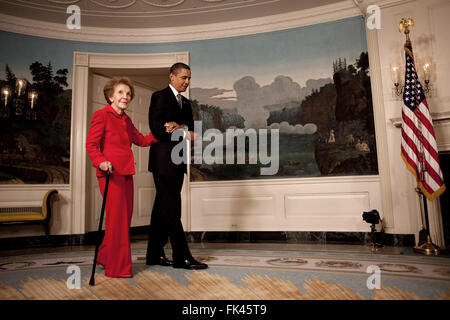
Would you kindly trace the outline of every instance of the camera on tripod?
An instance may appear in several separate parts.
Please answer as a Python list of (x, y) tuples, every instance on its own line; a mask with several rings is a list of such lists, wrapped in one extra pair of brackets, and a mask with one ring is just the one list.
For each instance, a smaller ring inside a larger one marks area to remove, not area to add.
[(379, 223), (380, 223), (381, 219), (378, 211), (374, 209), (374, 210), (369, 211), (367, 212), (363, 212), (363, 213), (362, 217), (364, 221), (371, 224), (370, 229), (371, 227), (372, 248), (374, 251), (376, 247), (381, 248), (379, 247), (383, 247), (382, 241), (383, 235), (383, 229), (380, 233), (381, 238), (379, 242), (376, 241), (375, 229), (375, 225)]
[(367, 212), (363, 212), (363, 214), (362, 216), (364, 221), (373, 225), (378, 224), (380, 221), (380, 216), (378, 211), (374, 209), (375, 210), (372, 210)]

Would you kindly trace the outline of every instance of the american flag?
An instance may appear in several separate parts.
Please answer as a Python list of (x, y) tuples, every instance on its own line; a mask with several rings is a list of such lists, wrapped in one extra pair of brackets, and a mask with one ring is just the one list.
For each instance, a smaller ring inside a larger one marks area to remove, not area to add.
[(424, 92), (417, 75), (412, 50), (411, 42), (408, 40), (404, 47), (406, 60), (405, 75), (405, 83), (403, 97), (401, 140), (401, 155), (408, 169), (415, 175), (419, 187), (428, 200), (432, 200), (441, 195), (445, 190), (445, 186), (438, 156), (438, 151), (432, 121)]

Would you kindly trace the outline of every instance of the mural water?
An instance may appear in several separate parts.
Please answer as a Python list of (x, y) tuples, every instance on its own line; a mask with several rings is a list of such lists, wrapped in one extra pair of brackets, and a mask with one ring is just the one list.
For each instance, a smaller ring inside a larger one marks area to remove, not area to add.
[[(259, 86), (253, 77), (245, 76), (234, 83), (235, 97), (231, 99), (205, 99), (209, 103), (223, 104), (223, 100), (228, 103), (222, 108), (216, 105), (203, 104), (196, 100), (192, 101), (195, 119), (202, 121), (204, 131), (214, 128), (223, 133), (230, 129), (240, 128), (244, 130), (255, 129), (279, 130), (278, 145), (278, 170), (272, 175), (260, 175), (261, 163), (251, 164), (249, 160), (243, 164), (231, 163), (225, 164), (226, 161), (206, 161), (194, 163), (191, 172), (192, 181), (302, 177), (353, 175), (369, 175), (378, 173), (370, 82), (368, 56), (367, 52), (361, 52), (354, 65), (347, 65), (346, 59), (338, 58), (332, 63), (332, 79), (307, 80), (307, 87), (302, 87), (286, 76), (277, 76), (271, 84), (263, 87)], [(208, 95), (228, 92), (220, 89), (208, 90), (193, 88), (193, 94), (204, 98)], [(248, 138), (246, 144), (246, 159), (251, 158)], [(268, 150), (273, 150), (269, 138)], [(226, 148), (220, 153), (226, 158)], [(207, 144), (203, 143), (203, 149), (207, 148)]]

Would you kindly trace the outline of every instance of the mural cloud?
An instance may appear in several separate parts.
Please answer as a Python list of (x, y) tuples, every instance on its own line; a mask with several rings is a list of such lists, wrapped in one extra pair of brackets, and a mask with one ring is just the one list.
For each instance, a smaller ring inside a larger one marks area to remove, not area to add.
[[(271, 84), (261, 87), (252, 76), (248, 76), (244, 77), (234, 83), (234, 89), (236, 92), (237, 102), (236, 104), (237, 112), (245, 118), (245, 127), (258, 129), (267, 127), (267, 120), (270, 115), (270, 111), (265, 107), (272, 105), (279, 105), (279, 109), (284, 108), (283, 104), (294, 101), (301, 102), (306, 95), (305, 89), (313, 90), (307, 87), (303, 88), (288, 76), (278, 75)], [(314, 134), (317, 130), (317, 126), (313, 124), (299, 125), (293, 126), (285, 122), (278, 124), (273, 124), (269, 127), (280, 129), (280, 133), (291, 134)], [(316, 86), (325, 84), (332, 81), (329, 79), (322, 79), (312, 83)]]
[[(262, 86), (258, 84), (254, 77), (250, 76), (244, 76), (235, 82), (232, 89), (210, 88), (191, 88), (192, 97), (200, 103), (219, 107), (224, 111), (235, 112), (241, 115), (245, 120), (245, 127), (254, 129), (267, 128), (267, 120), (270, 116), (270, 112), (286, 108), (286, 104), (296, 102), (300, 105), (304, 98), (314, 90), (317, 90), (328, 83), (332, 83), (332, 78), (314, 79), (310, 79), (306, 81), (306, 86), (303, 87), (289, 76), (279, 75), (274, 78), (273, 82), (268, 85)], [(272, 124), (269, 128), (280, 128), (280, 133), (293, 134), (312, 134), (316, 132), (317, 128), (316, 124), (309, 124), (292, 126), (285, 122), (278, 124)]]

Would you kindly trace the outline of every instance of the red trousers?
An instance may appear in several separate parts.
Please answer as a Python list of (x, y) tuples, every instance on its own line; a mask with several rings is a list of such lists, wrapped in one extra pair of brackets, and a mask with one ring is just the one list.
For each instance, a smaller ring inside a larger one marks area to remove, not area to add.
[[(97, 260), (99, 264), (103, 265), (105, 269), (105, 275), (109, 277), (122, 277), (120, 278), (132, 277), (132, 263), (129, 232), (133, 210), (133, 203), (134, 187), (132, 175), (119, 175), (111, 174), (109, 182), (108, 191), (105, 209), (105, 235), (102, 243), (99, 249)], [(103, 196), (106, 181), (106, 177), (98, 177), (98, 181), (101, 192)]]

